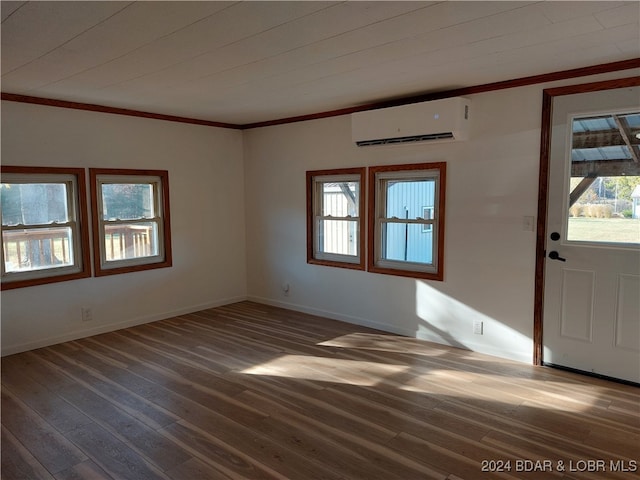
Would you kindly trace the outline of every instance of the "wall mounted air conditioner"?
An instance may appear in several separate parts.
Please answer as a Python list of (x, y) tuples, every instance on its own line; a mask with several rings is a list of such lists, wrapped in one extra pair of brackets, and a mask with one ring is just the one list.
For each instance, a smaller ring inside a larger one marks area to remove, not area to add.
[(468, 139), (470, 99), (460, 97), (454, 97), (445, 99), (354, 113), (351, 115), (352, 125), (352, 139), (359, 146), (404, 144), (420, 142), (438, 142), (464, 140)]

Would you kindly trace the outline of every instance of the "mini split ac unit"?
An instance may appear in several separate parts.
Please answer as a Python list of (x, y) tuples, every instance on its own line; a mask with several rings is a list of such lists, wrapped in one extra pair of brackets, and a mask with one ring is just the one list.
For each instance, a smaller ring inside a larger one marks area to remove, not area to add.
[(351, 115), (352, 123), (352, 139), (359, 146), (403, 144), (421, 142), (438, 142), (464, 140), (468, 139), (470, 99), (461, 97), (445, 99), (354, 113)]

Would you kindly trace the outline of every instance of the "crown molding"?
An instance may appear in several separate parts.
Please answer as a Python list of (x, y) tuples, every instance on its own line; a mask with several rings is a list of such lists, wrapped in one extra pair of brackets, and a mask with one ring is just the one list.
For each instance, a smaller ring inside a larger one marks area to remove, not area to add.
[(25, 103), (72, 109), (89, 111), (153, 119), (215, 127), (238, 129), (243, 128), (239, 125), (180, 116), (169, 115), (108, 106), (55, 99), (2, 92), (1, 95), (2, 100)]
[(241, 130), (292, 123), (344, 115), (371, 110), (459, 96), (463, 96), (550, 82), (632, 69), (640, 67), (640, 57), (626, 60), (536, 75), (479, 85), (436, 92), (431, 92), (328, 111), (245, 124), (235, 124), (185, 117), (162, 114), (107, 106), (2, 92), (1, 100), (105, 113), (146, 118), (206, 126)]

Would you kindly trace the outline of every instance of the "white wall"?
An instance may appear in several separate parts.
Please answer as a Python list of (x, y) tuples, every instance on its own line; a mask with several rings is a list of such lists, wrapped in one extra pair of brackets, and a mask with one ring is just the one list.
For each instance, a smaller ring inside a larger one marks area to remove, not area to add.
[[(344, 116), (250, 130), (245, 133), (245, 173), (247, 237), (248, 295), (252, 300), (281, 306), (529, 363), (533, 360), (533, 331), (536, 232), (524, 229), (524, 218), (536, 216), (542, 97), (543, 89), (633, 76), (638, 71), (623, 71), (613, 73), (472, 95), (470, 140), (458, 143), (357, 148), (351, 141), (350, 116)], [(318, 169), (426, 162), (447, 161), (445, 278), (443, 282), (428, 281), (306, 264), (305, 171)], [(484, 321), (484, 335), (473, 334), (473, 320)], [(282, 290), (283, 282), (291, 285), (288, 296)]]
[[(2, 102), (2, 163), (6, 165), (165, 169), (169, 171), (172, 235), (173, 267), (3, 291), (1, 309), (3, 355), (213, 306), (246, 298), (246, 280), (242, 132), (232, 130), (99, 113), (7, 102)], [(93, 321), (82, 323), (80, 307), (93, 308)]]
[[(170, 268), (2, 291), (2, 354), (6, 354), (243, 299), (250, 299), (527, 362), (532, 360), (535, 242), (535, 233), (523, 229), (523, 217), (536, 216), (542, 89), (547, 87), (631, 76), (631, 71), (473, 95), (471, 139), (463, 143), (360, 148), (351, 144), (349, 116), (240, 131), (7, 102), (2, 102), (2, 160), (3, 164), (168, 169), (170, 173), (174, 266)], [(448, 161), (445, 269), (445, 282), (433, 282), (306, 264), (305, 171), (319, 169), (424, 162)], [(94, 308), (94, 322), (81, 323), (80, 307)], [(484, 335), (473, 335), (474, 319), (484, 321)], [(286, 297), (281, 287), (284, 282), (292, 286)]]
[[(470, 141), (457, 143), (358, 148), (352, 144), (350, 136), (350, 116), (345, 116), (250, 130), (245, 137), (245, 153), (249, 297), (254, 300), (324, 315), (386, 330), (528, 362), (532, 362), (532, 349), (535, 248), (535, 232), (523, 230), (523, 216), (536, 216), (541, 110), (541, 86), (534, 86), (472, 96)], [(424, 162), (447, 161), (445, 282), (432, 282), (307, 264), (305, 246), (305, 170)], [(484, 335), (473, 335), (473, 319), (484, 321)], [(284, 281), (291, 284), (290, 294), (285, 296), (281, 286)]]

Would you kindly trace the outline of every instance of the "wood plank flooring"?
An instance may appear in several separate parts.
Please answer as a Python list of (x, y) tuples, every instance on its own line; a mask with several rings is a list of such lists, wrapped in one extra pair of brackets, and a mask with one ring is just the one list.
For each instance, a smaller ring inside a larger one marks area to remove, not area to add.
[(189, 480), (208, 479), (364, 479), (368, 480), (479, 479), (640, 479), (640, 389), (551, 369), (531, 366), (254, 303), (244, 302), (2, 358), (2, 480), (73, 479)]

